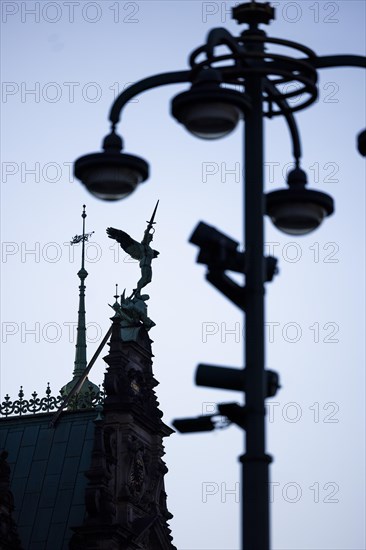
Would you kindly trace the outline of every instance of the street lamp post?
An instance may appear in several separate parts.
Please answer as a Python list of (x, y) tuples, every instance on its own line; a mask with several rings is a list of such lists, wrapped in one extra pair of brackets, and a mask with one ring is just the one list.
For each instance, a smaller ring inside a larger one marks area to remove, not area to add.
[[(294, 113), (311, 105), (317, 98), (317, 68), (349, 66), (366, 68), (366, 57), (348, 55), (319, 57), (308, 47), (286, 40), (268, 37), (258, 25), (268, 24), (275, 14), (270, 4), (253, 1), (233, 7), (233, 18), (249, 27), (237, 38), (221, 27), (209, 33), (206, 44), (193, 52), (190, 57), (190, 70), (160, 74), (146, 78), (127, 88), (115, 101), (110, 112), (111, 132), (104, 140), (104, 152), (80, 157), (75, 164), (75, 174), (93, 194), (102, 199), (115, 200), (125, 197), (148, 178), (148, 165), (142, 158), (122, 153), (123, 141), (116, 133), (116, 126), (127, 102), (144, 91), (163, 85), (190, 82), (192, 87), (172, 100), (172, 115), (194, 135), (206, 139), (220, 138), (231, 132), (242, 117), (245, 123), (244, 150), (245, 182), (245, 252), (239, 252), (237, 243), (210, 226), (200, 223), (190, 240), (202, 249), (197, 261), (208, 266), (207, 279), (245, 313), (245, 369), (199, 365), (196, 376), (196, 384), (242, 391), (245, 395), (245, 406), (232, 403), (218, 405), (219, 413), (228, 418), (224, 426), (233, 422), (244, 429), (246, 453), (240, 458), (242, 465), (243, 549), (248, 550), (270, 550), (269, 509), (269, 465), (271, 458), (265, 452), (265, 398), (275, 395), (279, 385), (277, 373), (265, 369), (264, 322), (264, 283), (271, 280), (276, 272), (276, 259), (264, 256), (264, 241), (263, 218), (266, 213), (278, 229), (293, 235), (304, 235), (317, 228), (334, 210), (332, 198), (324, 193), (308, 189), (306, 174), (301, 168), (301, 144)], [(263, 117), (285, 117), (291, 136), (295, 168), (288, 173), (288, 188), (263, 194)], [(176, 420), (173, 425), (181, 432), (206, 431), (216, 428), (215, 414), (201, 417)], [(270, 54), (265, 47), (268, 43), (296, 50), (302, 56), (294, 58), (286, 54)], [(229, 269), (245, 274), (245, 287), (241, 287), (224, 273)], [(365, 130), (358, 137), (358, 151), (366, 156)], [(229, 48), (229, 54), (216, 55), (215, 49), (223, 44)], [(294, 82), (301, 86), (287, 92), (282, 86)], [(290, 106), (289, 100), (296, 96), (299, 100)]]
[[(245, 247), (246, 259), (245, 282), (246, 301), (245, 306), (245, 366), (246, 372), (245, 417), (246, 453), (241, 457), (242, 465), (242, 502), (243, 548), (248, 549), (260, 548), (264, 550), (270, 548), (269, 517), (269, 463), (271, 459), (265, 452), (265, 397), (264, 300), (264, 215), (265, 211), (263, 187), (263, 76), (255, 73), (246, 78), (245, 91), (251, 99), (251, 108), (245, 116), (245, 152), (244, 157), (245, 175)], [(255, 51), (263, 53), (263, 42), (254, 43)]]

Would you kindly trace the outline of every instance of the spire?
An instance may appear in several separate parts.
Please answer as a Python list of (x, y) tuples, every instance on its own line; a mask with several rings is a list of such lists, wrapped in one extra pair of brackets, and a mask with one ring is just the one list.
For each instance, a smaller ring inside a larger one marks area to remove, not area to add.
[[(83, 211), (81, 215), (83, 220), (83, 232), (81, 236), (82, 248), (81, 268), (78, 273), (78, 276), (80, 280), (79, 293), (79, 306), (78, 315), (77, 338), (75, 356), (74, 369), (73, 374), (74, 378), (82, 375), (87, 364), (86, 349), (86, 322), (85, 299), (85, 280), (89, 273), (85, 269), (85, 241), (89, 238), (85, 233), (86, 206), (83, 204)], [(71, 240), (71, 245), (74, 244), (75, 236), (72, 242)], [(76, 241), (80, 243), (80, 240)]]
[[(82, 235), (75, 235), (70, 242), (71, 245), (82, 243), (81, 263), (81, 267), (77, 274), (80, 280), (79, 291), (79, 306), (78, 313), (77, 336), (73, 374), (73, 378), (69, 383), (62, 387), (61, 392), (62, 395), (67, 395), (74, 385), (76, 380), (82, 376), (87, 366), (86, 323), (85, 298), (85, 280), (88, 274), (85, 268), (85, 243), (94, 232), (86, 233), (85, 230), (86, 206), (83, 204), (83, 210), (81, 215), (82, 219)], [(99, 388), (87, 379), (79, 392), (79, 397), (87, 397), (83, 394), (99, 393)], [(79, 399), (80, 403), (84, 400)]]
[(114, 295), (115, 301), (116, 299), (115, 304), (119, 305), (118, 302), (119, 295), (118, 292), (118, 285), (117, 283), (115, 284), (116, 290), (116, 294)]

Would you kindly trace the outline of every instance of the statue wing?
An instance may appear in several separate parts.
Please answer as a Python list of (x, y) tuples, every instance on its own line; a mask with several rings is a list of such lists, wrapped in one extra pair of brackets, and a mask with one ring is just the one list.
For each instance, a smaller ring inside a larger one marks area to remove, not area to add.
[(143, 246), (137, 241), (131, 238), (127, 233), (122, 230), (115, 229), (110, 227), (106, 230), (109, 237), (110, 238), (114, 239), (121, 245), (122, 249), (134, 259), (137, 260), (141, 260), (143, 256), (144, 250)]

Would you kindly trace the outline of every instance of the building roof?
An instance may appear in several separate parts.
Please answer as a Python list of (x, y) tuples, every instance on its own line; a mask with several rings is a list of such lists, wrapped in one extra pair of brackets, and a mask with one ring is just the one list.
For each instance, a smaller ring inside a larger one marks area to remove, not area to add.
[(48, 548), (55, 550), (67, 549), (72, 532), (71, 527), (82, 524), (85, 516), (85, 489), (88, 481), (84, 474), (90, 466), (94, 433), (94, 422), (98, 411), (94, 410), (64, 412), (55, 427), (48, 427), (53, 414), (40, 414), (0, 419), (0, 448), (8, 450), (7, 461), (11, 469), (10, 488), (13, 494), (15, 507), (13, 517), (18, 527), (18, 531), (24, 550), (40, 550)]

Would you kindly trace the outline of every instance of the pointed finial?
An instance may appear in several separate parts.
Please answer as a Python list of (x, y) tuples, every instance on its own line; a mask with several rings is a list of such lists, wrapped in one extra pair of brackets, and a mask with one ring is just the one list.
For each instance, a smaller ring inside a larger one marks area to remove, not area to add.
[(114, 285), (116, 286), (116, 294), (114, 296), (115, 298), (117, 302), (119, 297), (118, 292), (118, 284)]
[[(155, 232), (154, 224), (155, 226), (156, 222), (154, 221), (157, 209), (159, 204), (159, 200), (158, 199), (152, 215), (150, 221), (146, 221), (147, 225), (148, 224), (146, 229), (144, 233), (144, 237), (145, 239), (147, 235), (153, 235)], [(152, 230), (152, 233), (150, 233), (150, 230)]]
[(159, 200), (158, 199), (152, 215), (150, 221), (146, 221), (146, 222), (148, 225), (148, 230), (156, 224), (156, 222), (154, 221), (157, 209), (159, 204)]

